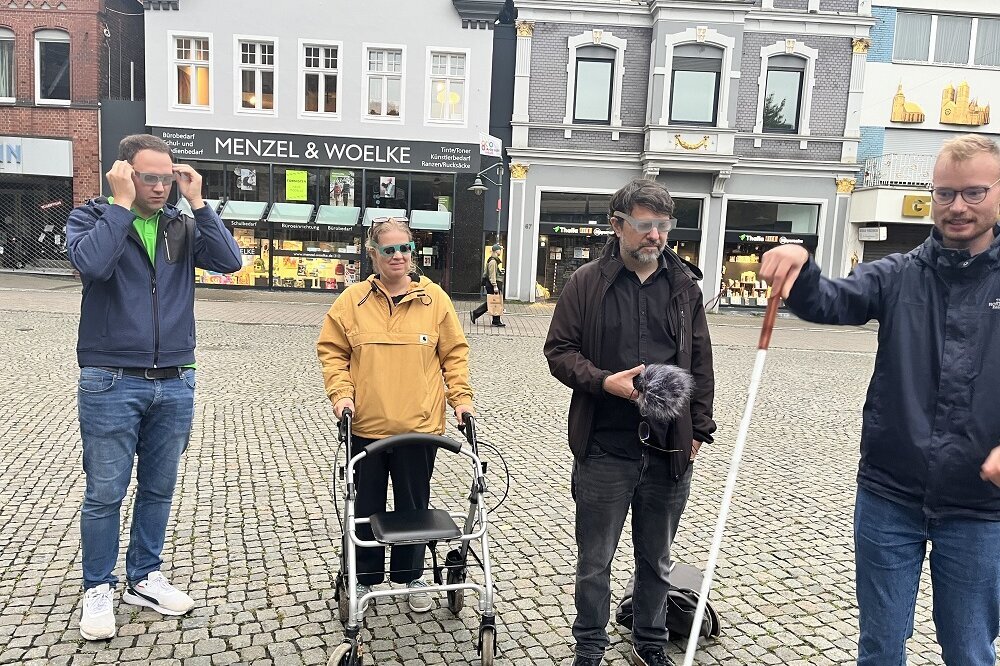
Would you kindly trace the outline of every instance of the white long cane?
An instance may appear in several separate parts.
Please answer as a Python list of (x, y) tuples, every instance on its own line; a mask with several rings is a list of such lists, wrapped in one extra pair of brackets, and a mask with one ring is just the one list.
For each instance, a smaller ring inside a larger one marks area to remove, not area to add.
[(739, 468), (756, 398), (763, 372), (766, 355), (777, 314), (782, 284), (777, 283), (772, 286), (772, 295), (769, 299), (758, 344), (758, 349), (748, 392), (748, 398), (738, 434), (730, 465), (729, 472), (706, 568), (687, 645), (683, 666), (693, 666), (696, 651), (716, 564), (719, 556), (726, 523), (737, 480)]

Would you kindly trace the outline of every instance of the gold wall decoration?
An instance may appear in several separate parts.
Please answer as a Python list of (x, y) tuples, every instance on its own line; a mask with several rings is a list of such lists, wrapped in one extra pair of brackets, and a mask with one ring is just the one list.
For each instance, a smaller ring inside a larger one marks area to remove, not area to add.
[(930, 195), (904, 195), (901, 215), (907, 217), (925, 217), (929, 216), (931, 209), (931, 200)]
[(524, 180), (526, 177), (529, 169), (529, 165), (521, 163), (510, 163), (510, 174), (512, 179), (517, 180)]
[(855, 178), (846, 177), (844, 178), (835, 178), (836, 184), (837, 192), (841, 194), (849, 194), (853, 192), (855, 188), (856, 182)]
[(532, 37), (533, 33), (534, 22), (530, 21), (520, 21), (516, 23), (516, 32), (518, 37)]
[(907, 102), (903, 91), (902, 84), (900, 84), (893, 99), (891, 114), (890, 118), (891, 122), (906, 123), (919, 123), (925, 121), (925, 114), (920, 106), (913, 102)]
[(949, 84), (942, 92), (942, 100), (940, 118), (941, 124), (951, 124), (973, 126), (978, 126), (988, 124), (990, 119), (990, 105), (980, 106), (977, 99), (970, 98), (970, 89), (968, 83), (963, 81), (956, 88)]
[(701, 140), (694, 142), (688, 142), (684, 140), (680, 134), (675, 134), (675, 141), (677, 145), (687, 150), (697, 150), (704, 147), (707, 147), (710, 141), (710, 135), (704, 135)]
[(863, 54), (867, 53), (871, 45), (871, 40), (867, 38), (852, 38), (852, 49), (853, 53), (858, 53)]

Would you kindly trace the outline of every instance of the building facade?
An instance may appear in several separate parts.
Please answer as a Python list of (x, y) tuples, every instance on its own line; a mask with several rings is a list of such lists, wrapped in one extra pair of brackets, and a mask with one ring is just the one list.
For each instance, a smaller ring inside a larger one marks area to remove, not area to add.
[(852, 202), (847, 242), (851, 261), (870, 261), (894, 252), (906, 252), (924, 241), (931, 227), (929, 191), (935, 156), (945, 139), (969, 132), (987, 135), (1000, 142), (1000, 120), (991, 119), (991, 102), (1000, 102), (1000, 6), (975, 0), (956, 0), (943, 9), (941, 3), (920, 0), (877, 3), (871, 10), (878, 23), (873, 27), (865, 77), (865, 101), (861, 111), (861, 144), (858, 157), (862, 167)]
[(65, 219), (73, 206), (100, 192), (98, 134), (99, 102), (103, 78), (100, 64), (104, 42), (103, 3), (98, 0), (52, 0), (44, 2), (11, 2), (0, 9), (0, 268), (69, 271), (65, 255)]
[(511, 213), (507, 294), (511, 298), (556, 297), (575, 268), (596, 257), (612, 232), (608, 223), (609, 195), (632, 178), (645, 177), (663, 182), (676, 199), (678, 226), (670, 235), (669, 246), (703, 271), (705, 300), (724, 305), (762, 306), (769, 290), (757, 277), (761, 253), (781, 243), (800, 243), (815, 254), (828, 273), (838, 273), (845, 257), (845, 230), (860, 137), (858, 119), (869, 29), (873, 22), (866, 0), (670, 0), (569, 2), (565, 0), (518, 0), (518, 37), (511, 155)]
[(478, 293), (484, 247), (495, 238), (496, 210), (468, 189), (486, 163), (480, 156), (480, 136), (489, 132), (494, 22), (504, 3), (474, 0), (403, 3), (375, 0), (362, 11), (347, 1), (302, 0), (292, 12), (281, 3), (253, 3), (253, 11), (232, 0), (185, 0), (151, 4), (146, 13), (146, 70), (148, 79), (165, 83), (147, 88), (146, 124), (170, 144), (178, 160), (189, 162), (205, 176), (205, 196), (218, 210), (245, 253), (245, 268), (232, 276), (200, 273), (201, 283), (317, 290), (340, 290), (371, 272), (362, 241), (373, 219), (385, 216), (408, 216), (417, 242), (416, 262), (424, 273), (454, 293)]

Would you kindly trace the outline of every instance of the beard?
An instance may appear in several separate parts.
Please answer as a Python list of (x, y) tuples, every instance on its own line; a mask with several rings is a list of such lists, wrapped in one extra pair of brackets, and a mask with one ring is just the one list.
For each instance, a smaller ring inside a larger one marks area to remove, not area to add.
[[(648, 264), (657, 262), (660, 254), (662, 253), (664, 245), (644, 245), (633, 248), (624, 248), (624, 252), (635, 261), (641, 264)], [(642, 251), (655, 248), (656, 252)]]

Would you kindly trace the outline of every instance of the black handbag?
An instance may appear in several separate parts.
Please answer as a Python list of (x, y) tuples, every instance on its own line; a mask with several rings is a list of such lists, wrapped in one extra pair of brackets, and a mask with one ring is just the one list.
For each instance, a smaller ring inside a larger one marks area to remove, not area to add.
[[(701, 586), (704, 578), (702, 572), (695, 567), (679, 563), (672, 563), (669, 575), (668, 607), (666, 624), (671, 640), (687, 638), (691, 632)], [(626, 587), (624, 596), (616, 611), (616, 623), (631, 630), (633, 621), (632, 599), (634, 588), (634, 574)], [(719, 636), (721, 632), (719, 616), (709, 601), (706, 608), (699, 635), (706, 638)]]

